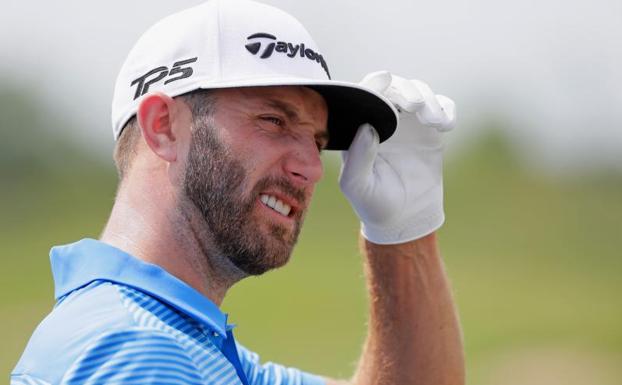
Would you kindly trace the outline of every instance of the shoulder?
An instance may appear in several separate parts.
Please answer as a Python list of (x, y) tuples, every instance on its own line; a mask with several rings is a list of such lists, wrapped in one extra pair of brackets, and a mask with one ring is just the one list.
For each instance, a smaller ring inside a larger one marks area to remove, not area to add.
[[(51, 383), (58, 383), (72, 367), (77, 370), (76, 364), (92, 361), (94, 353), (110, 354), (115, 351), (119, 354), (130, 351), (139, 353), (136, 358), (145, 357), (148, 353), (165, 355), (183, 348), (179, 346), (173, 347), (176, 339), (165, 332), (159, 319), (164, 316), (170, 318), (174, 314), (156, 300), (129, 287), (108, 282), (97, 281), (73, 292), (60, 300), (50, 314), (42, 321), (33, 334), (21, 358), (13, 372), (13, 378), (30, 376), (43, 379)], [(141, 346), (147, 347), (150, 352), (142, 352)], [(130, 356), (125, 356), (124, 361), (129, 360)]]
[(165, 332), (141, 327), (136, 327), (110, 331), (93, 340), (66, 372), (62, 380), (62, 384), (105, 383), (165, 383), (198, 384), (202, 381), (200, 373), (185, 347), (181, 345), (175, 337)]
[(55, 384), (59, 380), (64, 368), (68, 367), (80, 353), (88, 342), (95, 338), (104, 330), (121, 328), (132, 325), (132, 321), (119, 299), (119, 295), (115, 286), (109, 283), (99, 282), (94, 282), (89, 285), (71, 293), (57, 303), (54, 309), (38, 326), (31, 337), (22, 356), (13, 372), (15, 374), (26, 374), (45, 379)]
[[(44, 375), (17, 373), (11, 375), (11, 385), (33, 384), (38, 385), (47, 385), (51, 383), (66, 384), (115, 384), (131, 384), (135, 383), (148, 384), (202, 384), (202, 379), (199, 371), (185, 348), (179, 344), (178, 340), (165, 332), (137, 327), (120, 329), (106, 332), (89, 342), (86, 347), (63, 373), (60, 378), (51, 378)], [(41, 376), (45, 376), (45, 380), (41, 380)]]

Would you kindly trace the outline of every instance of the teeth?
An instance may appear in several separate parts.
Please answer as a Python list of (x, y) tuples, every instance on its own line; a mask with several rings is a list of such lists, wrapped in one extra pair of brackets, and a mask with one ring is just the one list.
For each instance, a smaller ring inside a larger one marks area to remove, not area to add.
[(283, 205), (282, 214), (286, 216), (289, 215), (289, 214), (291, 210), (291, 206), (287, 205), (289, 204), (285, 204)]
[(285, 216), (288, 216), (291, 210), (291, 207), (275, 197), (264, 194), (260, 195), (260, 200), (267, 206)]
[(276, 211), (281, 212), (282, 212), (283, 208), (283, 202), (279, 200), (278, 199), (274, 208)]

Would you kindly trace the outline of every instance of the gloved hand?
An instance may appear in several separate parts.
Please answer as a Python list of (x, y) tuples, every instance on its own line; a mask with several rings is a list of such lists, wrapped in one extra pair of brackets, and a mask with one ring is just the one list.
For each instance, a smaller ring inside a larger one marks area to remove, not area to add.
[(398, 128), (392, 137), (381, 144), (374, 128), (368, 124), (361, 125), (348, 151), (342, 151), (343, 162), (339, 181), (341, 189), (352, 205), (362, 222), (362, 232), (365, 238), (377, 244), (397, 244), (420, 238), (438, 229), (444, 222), (442, 176), (442, 149), (441, 132), (451, 130), (455, 124), (455, 103), (443, 95), (435, 95), (426, 83), (416, 80), (408, 80), (383, 71), (368, 74), (360, 84), (385, 95), (399, 110)]

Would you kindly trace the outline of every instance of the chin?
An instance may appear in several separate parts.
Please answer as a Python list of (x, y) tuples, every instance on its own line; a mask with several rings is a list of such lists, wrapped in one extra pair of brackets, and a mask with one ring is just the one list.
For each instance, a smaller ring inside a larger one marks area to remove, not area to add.
[(277, 269), (287, 264), (290, 258), (290, 254), (285, 256), (281, 255), (271, 256), (264, 255), (259, 258), (248, 259), (240, 255), (232, 257), (230, 257), (231, 262), (239, 269), (248, 275), (253, 276), (261, 275), (271, 270)]
[(270, 226), (270, 232), (265, 236), (259, 236), (252, 240), (251, 244), (244, 248), (237, 249), (237, 253), (229, 254), (231, 262), (242, 271), (249, 275), (260, 275), (268, 271), (276, 269), (286, 265), (289, 261), (295, 244), (297, 239), (297, 232), (291, 233), (281, 226)]

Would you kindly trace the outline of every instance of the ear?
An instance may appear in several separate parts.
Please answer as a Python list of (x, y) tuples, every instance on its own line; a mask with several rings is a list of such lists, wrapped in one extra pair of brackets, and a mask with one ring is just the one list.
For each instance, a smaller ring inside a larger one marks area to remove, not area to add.
[(168, 162), (174, 162), (177, 158), (177, 148), (176, 137), (172, 127), (177, 113), (177, 107), (175, 101), (169, 96), (159, 92), (155, 92), (145, 96), (139, 105), (137, 113), (137, 118), (143, 138), (152, 151), (159, 157)]

